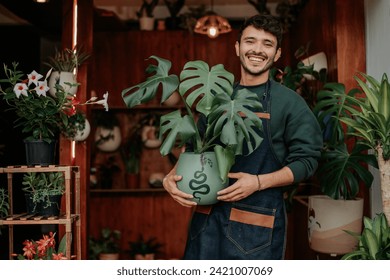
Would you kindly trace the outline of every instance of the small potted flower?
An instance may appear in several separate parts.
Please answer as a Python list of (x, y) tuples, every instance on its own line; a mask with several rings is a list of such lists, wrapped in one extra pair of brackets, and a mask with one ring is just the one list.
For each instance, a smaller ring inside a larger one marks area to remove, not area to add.
[(56, 246), (55, 235), (57, 234), (50, 231), (48, 235), (44, 234), (42, 239), (37, 241), (31, 240), (25, 240), (23, 243), (24, 247), (23, 248), (23, 254), (12, 254), (19, 260), (66, 260), (66, 235), (61, 240), (57, 252), (55, 248)]
[(47, 94), (49, 88), (47, 84), (47, 80), (51, 73), (50, 69), (42, 81), (43, 75), (33, 71), (25, 77), (25, 74), (17, 69), (18, 63), (14, 62), (11, 68), (4, 64), (4, 69), (5, 79), (0, 79), (0, 95), (9, 107), (9, 110), (14, 111), (17, 117), (14, 123), (16, 128), (21, 128), (23, 133), (28, 136), (25, 138), (27, 163), (29, 165), (45, 165), (54, 164), (55, 145), (62, 128), (67, 125), (69, 117), (75, 114), (78, 106), (93, 104), (99, 104), (103, 106), (108, 110), (108, 93), (103, 95), (103, 99), (99, 100), (94, 97), (84, 103), (80, 102), (75, 95), (68, 92), (60, 85), (56, 83), (57, 94), (53, 96)]

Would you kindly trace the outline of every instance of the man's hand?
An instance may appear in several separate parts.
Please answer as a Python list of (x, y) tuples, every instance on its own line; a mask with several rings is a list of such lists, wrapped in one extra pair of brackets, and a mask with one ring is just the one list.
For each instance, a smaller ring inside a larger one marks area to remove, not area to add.
[(231, 202), (236, 201), (243, 199), (247, 197), (259, 189), (259, 183), (258, 179), (256, 175), (240, 172), (238, 173), (228, 173), (228, 177), (234, 179), (238, 179), (235, 183), (228, 187), (218, 192), (218, 200)]
[(177, 181), (180, 181), (183, 177), (179, 175), (168, 174), (163, 180), (163, 186), (167, 192), (171, 195), (173, 199), (183, 206), (188, 207), (192, 207), (196, 205), (197, 205), (197, 203), (193, 201), (189, 200), (193, 198), (193, 195), (184, 192), (178, 189), (177, 185)]

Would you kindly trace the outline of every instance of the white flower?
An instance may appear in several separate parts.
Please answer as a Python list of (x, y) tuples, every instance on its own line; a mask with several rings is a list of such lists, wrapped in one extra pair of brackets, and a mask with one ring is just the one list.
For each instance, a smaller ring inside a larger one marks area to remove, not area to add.
[(14, 89), (13, 90), (16, 95), (17, 98), (21, 97), (19, 96), (21, 95), (28, 96), (28, 91), (27, 93), (28, 88), (26, 84), (24, 83), (17, 83), (14, 87)]
[(36, 86), (37, 85), (39, 78), (40, 80), (43, 76), (42, 75), (38, 73), (35, 70), (33, 71), (29, 74), (28, 75), (28, 80), (29, 78), (28, 85), (29, 87), (33, 82)]
[(51, 68), (47, 73), (45, 79), (46, 81), (48, 79), (51, 74), (53, 68)]
[(38, 84), (36, 88), (35, 89), (36, 92), (38, 96), (42, 96), (40, 95), (46, 96), (46, 92), (50, 89), (49, 88), (47, 85), (46, 79), (45, 81), (38, 81)]
[(99, 100), (93, 103), (95, 104), (99, 104), (103, 105), (103, 106), (107, 112), (109, 110), (108, 101), (108, 97), (109, 93), (107, 91), (104, 95), (103, 93), (103, 99)]

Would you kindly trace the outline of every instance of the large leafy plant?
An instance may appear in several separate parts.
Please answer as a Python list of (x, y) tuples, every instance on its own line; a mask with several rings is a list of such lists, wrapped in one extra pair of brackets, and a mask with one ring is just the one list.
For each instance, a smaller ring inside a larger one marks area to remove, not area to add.
[[(317, 97), (317, 103), (314, 108), (314, 112), (318, 118), (319, 122), (323, 127), (324, 137), (324, 144), (319, 168), (317, 172), (321, 187), (322, 192), (335, 199), (354, 199), (358, 193), (361, 182), (369, 188), (373, 180), (373, 176), (367, 168), (367, 164), (377, 167), (376, 156), (367, 153), (368, 148), (367, 143), (361, 142), (361, 138), (351, 132), (352, 126), (344, 127), (342, 120), (360, 118), (357, 110), (355, 106), (359, 89), (355, 88), (346, 93), (344, 84), (338, 83), (327, 83), (322, 90), (319, 91)], [(351, 108), (355, 114), (351, 114)]]
[[(179, 109), (162, 116), (160, 122), (160, 129), (159, 136), (162, 141), (160, 151), (163, 156), (169, 154), (176, 144), (182, 146), (189, 142), (193, 145), (194, 153), (202, 153), (209, 150), (214, 150), (217, 158), (221, 179), (225, 180), (228, 172), (234, 163), (234, 157), (243, 153), (243, 144), (247, 142), (248, 153), (250, 153), (261, 144), (262, 138), (257, 130), (262, 128), (262, 123), (258, 116), (253, 112), (261, 110), (262, 106), (257, 95), (244, 89), (233, 95), (233, 88), (234, 76), (220, 64), (211, 67), (203, 61), (190, 61), (185, 64), (179, 76), (169, 73), (171, 66), (171, 62), (156, 56), (149, 57), (157, 61), (157, 65), (150, 64), (146, 69), (146, 73), (151, 74), (144, 82), (123, 90), (122, 95), (124, 101), (130, 108), (157, 98), (160, 86), (162, 91), (160, 103), (163, 103), (178, 89), (185, 107), (186, 114), (182, 115), (182, 111)], [(205, 131), (200, 131), (196, 122), (199, 113), (207, 118)]]

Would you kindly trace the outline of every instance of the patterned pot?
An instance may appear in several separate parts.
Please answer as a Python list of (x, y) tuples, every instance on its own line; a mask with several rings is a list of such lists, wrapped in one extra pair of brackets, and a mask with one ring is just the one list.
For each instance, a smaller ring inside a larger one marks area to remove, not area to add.
[(178, 161), (177, 174), (183, 176), (182, 180), (178, 181), (178, 188), (181, 190), (194, 196), (193, 201), (197, 202), (200, 205), (209, 205), (217, 203), (217, 192), (221, 190), (227, 186), (228, 180), (224, 183), (219, 176), (218, 166), (214, 152), (206, 152), (201, 154), (189, 153), (181, 153)]

